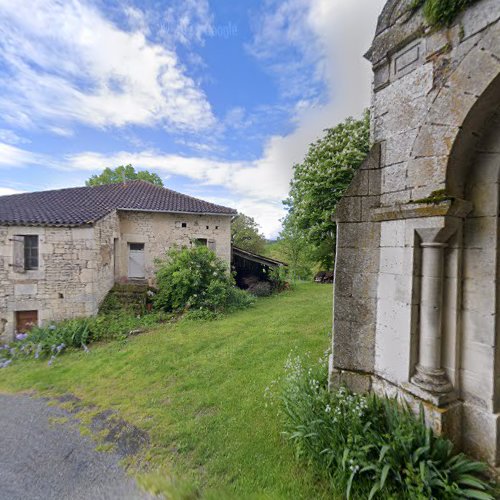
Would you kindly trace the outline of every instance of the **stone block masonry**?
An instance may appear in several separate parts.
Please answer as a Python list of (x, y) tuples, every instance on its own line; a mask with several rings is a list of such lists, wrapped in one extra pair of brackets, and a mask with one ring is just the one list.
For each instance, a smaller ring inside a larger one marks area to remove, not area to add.
[(453, 438), (458, 447), (495, 465), (500, 465), (500, 356), (498, 314), (500, 299), (499, 218), (500, 142), (500, 1), (480, 0), (461, 13), (449, 28), (428, 28), (420, 10), (414, 11), (411, 0), (389, 0), (380, 16), (375, 38), (367, 57), (373, 63), (372, 138), (374, 145), (369, 157), (358, 172), (335, 214), (338, 228), (335, 288), (333, 354), (330, 365), (330, 385), (346, 384), (353, 389), (400, 395), (416, 407), (423, 402), (430, 425)]

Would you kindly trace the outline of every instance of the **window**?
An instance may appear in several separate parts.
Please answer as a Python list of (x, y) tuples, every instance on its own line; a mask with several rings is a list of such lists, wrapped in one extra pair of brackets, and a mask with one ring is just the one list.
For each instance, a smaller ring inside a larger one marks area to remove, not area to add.
[(25, 235), (24, 238), (24, 270), (38, 270), (38, 235)]
[(39, 266), (39, 244), (37, 235), (16, 235), (12, 238), (13, 246), (13, 263), (12, 265), (15, 272), (19, 273), (23, 273), (29, 270), (37, 270)]
[(182, 228), (187, 228), (187, 223), (186, 222), (182, 222), (181, 225)]
[(133, 251), (144, 251), (144, 247), (145, 247), (144, 243), (129, 243), (130, 250)]
[(199, 238), (194, 240), (194, 245), (197, 246), (207, 246), (208, 244), (208, 243), (207, 239), (203, 238)]

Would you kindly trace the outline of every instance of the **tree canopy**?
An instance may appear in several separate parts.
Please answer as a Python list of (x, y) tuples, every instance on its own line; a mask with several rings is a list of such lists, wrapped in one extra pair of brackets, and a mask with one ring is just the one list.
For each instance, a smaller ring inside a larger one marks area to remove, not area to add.
[(244, 250), (260, 254), (264, 251), (266, 242), (264, 235), (259, 232), (260, 228), (256, 221), (253, 218), (240, 213), (232, 223), (231, 230), (231, 236), (232, 244)]
[(163, 186), (163, 183), (160, 177), (155, 173), (144, 170), (136, 171), (134, 167), (131, 164), (119, 166), (113, 169), (109, 168), (105, 168), (102, 173), (91, 176), (86, 182), (86, 186), (96, 186), (124, 182), (124, 180), (141, 180), (146, 181), (158, 186)]
[(294, 166), (294, 173), (288, 199), (284, 202), (288, 209), (288, 214), (284, 221), (284, 229), (292, 234), (302, 231), (307, 241), (315, 248), (315, 260), (321, 263), (325, 269), (333, 268), (335, 240), (335, 223), (332, 218), (335, 208), (351, 181), (356, 171), (368, 154), (370, 146), (369, 135), (369, 113), (365, 112), (364, 116), (359, 120), (350, 118), (332, 128), (326, 130), (325, 136), (311, 145), (303, 162)]

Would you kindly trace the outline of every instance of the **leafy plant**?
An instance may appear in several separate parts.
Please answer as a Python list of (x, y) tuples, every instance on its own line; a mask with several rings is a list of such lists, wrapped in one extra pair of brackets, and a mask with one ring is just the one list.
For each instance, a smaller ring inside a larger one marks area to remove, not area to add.
[(283, 266), (279, 266), (271, 269), (269, 273), (269, 277), (271, 282), (273, 291), (278, 291), (278, 292), (282, 291), (287, 288), (288, 284), (288, 273), (287, 268)]
[(120, 315), (103, 315), (87, 318), (78, 318), (55, 323), (45, 326), (35, 326), (27, 333), (17, 335), (15, 341), (0, 347), (0, 368), (8, 366), (15, 359), (30, 357), (37, 359), (43, 359), (50, 357), (49, 363), (53, 362), (55, 358), (67, 349), (72, 348), (88, 350), (88, 346), (91, 342), (124, 339), (131, 333), (159, 323), (169, 318), (165, 314), (158, 313), (142, 316)]
[(355, 173), (368, 154), (370, 146), (369, 133), (369, 114), (367, 111), (361, 120), (350, 118), (327, 131), (323, 137), (311, 145), (303, 162), (294, 166), (294, 173), (288, 199), (284, 202), (289, 212), (284, 221), (284, 229), (290, 228), (289, 233), (295, 238), (303, 235), (308, 243), (314, 247), (314, 260), (321, 263), (324, 269), (333, 269), (336, 227), (332, 215), (338, 202), (349, 185)]
[(264, 235), (260, 233), (260, 228), (256, 221), (253, 218), (240, 213), (231, 224), (231, 241), (233, 245), (245, 250), (256, 253), (261, 253), (264, 251), (266, 242)]
[(298, 457), (314, 465), (320, 474), (327, 474), (333, 483), (342, 488), (348, 499), (354, 495), (370, 499), (376, 497), (418, 499), (437, 498), (452, 499), (465, 498), (492, 499), (491, 488), (480, 475), (487, 469), (484, 464), (470, 459), (462, 454), (454, 454), (452, 443), (443, 437), (435, 436), (430, 428), (426, 427), (423, 412), (416, 418), (408, 407), (400, 404), (397, 400), (373, 395), (367, 396), (352, 393), (343, 388), (332, 393), (328, 391), (325, 361), (318, 367), (306, 369), (299, 356), (288, 360), (279, 398), (281, 410), (286, 420), (285, 434), (295, 445)]
[(478, 0), (415, 0), (410, 7), (415, 10), (423, 6), (423, 12), (426, 19), (431, 26), (449, 26), (460, 12), (461, 12), (477, 1)]
[(252, 302), (242, 290), (236, 290), (234, 280), (225, 262), (217, 257), (213, 251), (202, 245), (190, 248), (173, 248), (168, 251), (166, 259), (158, 262), (156, 277), (158, 291), (154, 298), (154, 304), (157, 309), (169, 312), (180, 312), (194, 309), (207, 310), (218, 313), (239, 308), (248, 307)]

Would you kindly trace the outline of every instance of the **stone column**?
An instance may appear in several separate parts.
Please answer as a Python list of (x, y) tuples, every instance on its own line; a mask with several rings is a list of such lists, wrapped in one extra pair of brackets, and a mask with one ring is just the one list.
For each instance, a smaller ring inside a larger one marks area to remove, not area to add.
[(443, 231), (424, 230), (418, 233), (422, 236), (421, 246), (422, 252), (422, 264), (420, 302), (419, 351), (419, 358), (415, 374), (411, 380), (414, 385), (437, 398), (441, 402), (448, 401), (452, 395), (453, 389), (452, 385), (448, 379), (441, 363), (442, 339), (443, 294), (444, 250), (448, 245), (440, 240), (443, 236)]

